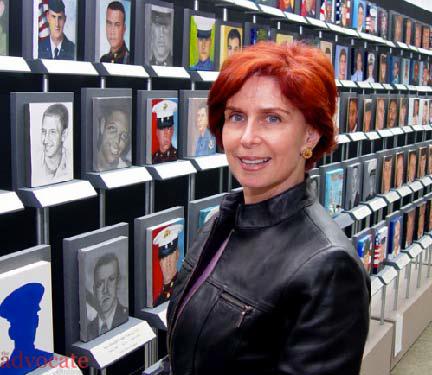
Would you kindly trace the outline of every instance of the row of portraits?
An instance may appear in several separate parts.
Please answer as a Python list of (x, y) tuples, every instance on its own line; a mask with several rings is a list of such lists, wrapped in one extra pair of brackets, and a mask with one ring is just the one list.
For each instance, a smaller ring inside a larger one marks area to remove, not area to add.
[(386, 219), (371, 228), (367, 228), (356, 234), (352, 238), (353, 243), (361, 260), (367, 272), (371, 274), (377, 274), (383, 267), (386, 261), (392, 262), (400, 255), (402, 251), (409, 248), (415, 240), (420, 240), (424, 234), (432, 231), (432, 199), (422, 198), (403, 207), (398, 211), (387, 216)]
[(397, 189), (416, 180), (432, 174), (432, 145), (426, 143), (413, 146), (406, 146), (389, 150), (380, 151), (375, 154), (367, 155), (341, 162), (324, 165), (319, 168), (319, 188), (318, 193), (321, 203), (333, 218), (344, 210), (348, 211), (356, 207), (359, 203), (371, 200), (378, 194), (386, 194), (393, 189)]
[[(88, 115), (83, 112), (89, 132), (81, 128), (81, 133), (87, 136), (88, 151), (87, 158), (91, 161), (86, 172), (99, 172), (130, 167), (132, 163), (132, 152), (136, 144), (136, 165), (155, 164), (175, 161), (179, 158), (208, 156), (216, 154), (217, 150), (215, 137), (210, 134), (208, 120), (207, 91), (180, 91), (180, 98), (177, 91), (162, 92), (154, 91), (138, 91), (139, 100), (137, 126), (132, 125), (132, 96), (120, 96), (114, 89), (111, 96), (101, 97), (96, 94), (89, 99), (90, 111)], [(24, 132), (25, 156), (22, 161), (26, 165), (26, 187), (37, 187), (72, 180), (74, 176), (74, 162), (73, 143), (74, 133), (73, 102), (44, 102), (32, 102), (25, 105), (22, 109), (25, 121)], [(133, 128), (136, 129), (137, 138), (133, 138)], [(39, 94), (42, 99), (45, 94)]]
[[(386, 53), (378, 53), (358, 47), (354, 48), (338, 44), (335, 47), (334, 62), (335, 78), (342, 80), (351, 80), (357, 82), (399, 84), (419, 86), (432, 85), (431, 77), (432, 69), (428, 61), (406, 58)], [(322, 50), (327, 49), (331, 52), (334, 44), (327, 42), (321, 42), (320, 47)]]
[[(183, 66), (191, 70), (219, 70), (225, 59), (243, 46), (253, 44), (261, 40), (287, 41), (282, 36), (276, 38), (277, 30), (271, 30), (269, 26), (222, 22), (213, 14), (185, 9), (182, 14), (175, 14), (173, 4), (157, 0), (147, 0), (135, 3), (131, 0), (97, 0), (93, 2), (86, 2), (86, 34), (84, 59), (89, 61), (161, 66)], [(32, 0), (24, 3), (26, 15), (23, 20), (32, 24), (32, 37), (25, 38), (31, 43), (24, 43), (23, 57), (30, 58), (73, 60), (77, 58), (78, 33), (78, 2), (74, 0)], [(353, 24), (366, 25), (371, 24), (364, 12), (368, 5), (361, 0), (322, 1), (304, 0), (299, 4), (299, 14), (313, 17), (320, 15), (326, 19), (328, 11), (344, 20), (343, 24), (352, 19)], [(14, 4), (8, 0), (0, 0), (4, 10), (0, 17), (0, 54), (8, 55), (9, 41), (8, 31), (9, 7)], [(405, 23), (408, 31), (412, 28), (416, 46), (419, 35), (424, 42), (420, 45), (429, 49), (430, 27), (408, 19)], [(278, 5), (282, 9), (289, 11), (292, 7), (284, 2)], [(174, 24), (177, 29), (184, 29), (184, 34), (178, 35), (174, 33)], [(402, 18), (392, 14), (392, 20)], [(411, 39), (411, 33), (407, 32), (407, 38)], [(397, 39), (400, 32), (396, 31)]]
[(432, 124), (432, 100), (427, 97), (407, 96), (403, 95), (371, 94), (341, 93), (337, 103), (337, 111), (335, 115), (335, 123), (340, 133), (366, 132), (406, 126), (425, 125)]

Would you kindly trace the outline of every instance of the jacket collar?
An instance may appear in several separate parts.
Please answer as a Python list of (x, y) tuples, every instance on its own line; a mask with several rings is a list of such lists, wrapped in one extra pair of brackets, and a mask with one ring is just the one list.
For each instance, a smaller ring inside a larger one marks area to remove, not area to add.
[(284, 192), (269, 199), (255, 204), (244, 205), (243, 192), (239, 192), (227, 195), (223, 200), (220, 207), (220, 219), (223, 223), (227, 220), (234, 220), (235, 227), (241, 229), (249, 229), (266, 227), (275, 225), (291, 216), (307, 205), (311, 204), (313, 200), (307, 193), (306, 188), (307, 180), (289, 189)]

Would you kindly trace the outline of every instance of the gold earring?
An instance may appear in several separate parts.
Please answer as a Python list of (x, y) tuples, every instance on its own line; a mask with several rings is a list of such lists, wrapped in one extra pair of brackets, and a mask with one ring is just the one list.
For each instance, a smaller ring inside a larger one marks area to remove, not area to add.
[(306, 160), (311, 158), (313, 154), (313, 152), (311, 148), (310, 147), (306, 147), (306, 148), (302, 150), (301, 155), (305, 160), (306, 158)]

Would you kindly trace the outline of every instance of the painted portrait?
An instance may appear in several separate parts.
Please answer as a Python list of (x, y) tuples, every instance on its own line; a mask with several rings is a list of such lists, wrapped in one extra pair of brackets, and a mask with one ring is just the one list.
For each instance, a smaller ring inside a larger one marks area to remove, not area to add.
[(241, 27), (237, 27), (226, 25), (221, 25), (220, 30), (220, 55), (219, 59), (220, 63), (219, 69), (221, 68), (224, 61), (233, 54), (237, 52), (241, 51), (243, 43), (243, 31)]
[(348, 48), (344, 46), (338, 45), (336, 45), (335, 64), (335, 78), (341, 80), (347, 80), (348, 66)]
[(388, 236), (388, 226), (383, 226), (376, 230), (374, 238), (373, 266), (373, 274), (377, 274), (383, 267), (383, 263), (386, 255)]
[(358, 238), (357, 243), (357, 251), (358, 255), (360, 258), (367, 273), (370, 274), (372, 269), (372, 259), (373, 251), (372, 246), (373, 248), (372, 236), (371, 234), (367, 234)]
[(326, 171), (325, 176), (325, 180), (324, 205), (330, 215), (333, 217), (337, 216), (342, 210), (343, 205), (342, 205), (344, 181), (344, 168), (338, 168), (330, 171)]
[(215, 45), (216, 19), (214, 18), (196, 15), (190, 17), (190, 34), (189, 38), (190, 42), (189, 47), (189, 69), (196, 71), (212, 71), (216, 70), (215, 63)]
[(150, 43), (148, 43), (150, 50), (150, 65), (157, 66), (173, 66), (173, 43), (174, 21), (174, 9), (160, 6), (159, 5), (151, 4), (151, 28)]
[(388, 244), (387, 259), (391, 261), (395, 259), (399, 255), (401, 248), (402, 237), (403, 223), (403, 219), (402, 215), (397, 215), (389, 220), (389, 239)]

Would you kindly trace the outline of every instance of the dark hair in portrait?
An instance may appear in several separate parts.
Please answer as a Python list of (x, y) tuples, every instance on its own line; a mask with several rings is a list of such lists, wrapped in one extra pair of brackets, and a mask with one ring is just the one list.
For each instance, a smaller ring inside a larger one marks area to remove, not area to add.
[(48, 107), (45, 111), (42, 118), (42, 122), (46, 117), (55, 117), (59, 118), (63, 130), (68, 128), (68, 122), (69, 114), (67, 109), (65, 105), (61, 104), (53, 104)]
[(120, 11), (123, 15), (123, 22), (125, 25), (126, 21), (126, 12), (124, 7), (123, 4), (118, 1), (114, 1), (110, 3), (109, 2), (107, 9), (109, 9), (113, 11)]

